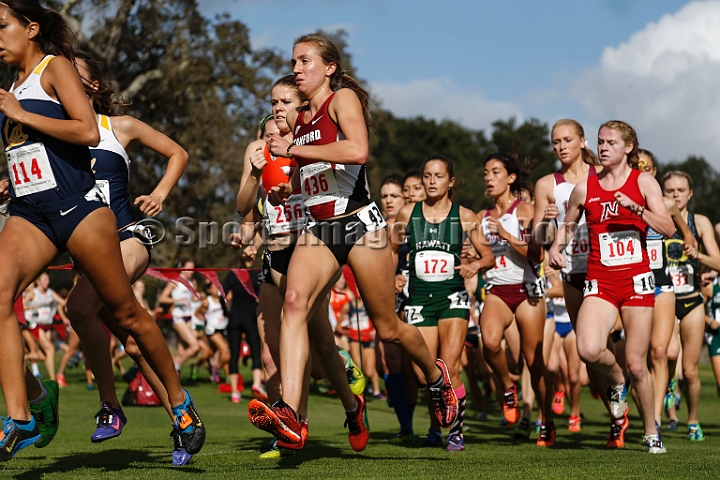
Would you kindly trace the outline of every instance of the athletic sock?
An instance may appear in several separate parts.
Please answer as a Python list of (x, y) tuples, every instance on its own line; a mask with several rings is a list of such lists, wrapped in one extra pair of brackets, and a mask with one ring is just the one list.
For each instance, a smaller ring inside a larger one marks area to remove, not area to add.
[(428, 382), (428, 387), (431, 388), (438, 388), (442, 387), (443, 383), (444, 377), (439, 367), (438, 369), (441, 374), (439, 378), (435, 382), (431, 383)]
[(26, 421), (14, 420), (14, 421), (20, 430), (31, 431), (35, 428), (35, 422), (33, 417), (31, 415), (31, 420)]
[(456, 395), (458, 399), (458, 414), (457, 419), (451, 427), (449, 435), (457, 434), (462, 436), (465, 413), (466, 403), (466, 391), (463, 383), (459, 388), (454, 389)]
[(410, 403), (412, 404), (408, 404), (408, 409), (410, 421), (410, 425), (412, 425), (414, 414), (417, 403)]
[(346, 410), (345, 409), (346, 413), (351, 413), (351, 414), (356, 412), (359, 405), (359, 404), (356, 399), (355, 402), (355, 406), (350, 410)]
[(38, 363), (32, 363), (31, 366), (31, 370), (34, 376), (39, 376), (40, 374), (39, 368), (37, 364)]
[(386, 376), (385, 383), (389, 398), (398, 419), (401, 428), (408, 431), (412, 431), (412, 421), (407, 402), (407, 393), (404, 380), (401, 373), (394, 373)]
[(29, 404), (34, 405), (38, 405), (40, 404), (47, 399), (48, 395), (48, 392), (44, 384), (39, 380), (37, 380), (39, 386), (41, 390), (41, 394), (35, 399), (29, 401)]

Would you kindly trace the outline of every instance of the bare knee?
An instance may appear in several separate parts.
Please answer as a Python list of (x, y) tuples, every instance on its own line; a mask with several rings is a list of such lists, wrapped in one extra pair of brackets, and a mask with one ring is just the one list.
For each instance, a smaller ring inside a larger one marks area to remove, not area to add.
[(628, 375), (633, 382), (641, 381), (648, 373), (646, 361), (641, 358), (626, 358), (626, 367)]
[(684, 380), (688, 383), (692, 383), (698, 380), (698, 369), (696, 365), (683, 365), (683, 374)]
[(501, 337), (495, 338), (488, 336), (482, 336), (483, 348), (483, 352), (486, 356), (493, 357), (502, 354), (503, 352), (502, 350)]
[(142, 354), (137, 344), (132, 337), (128, 337), (127, 341), (125, 344), (125, 351), (136, 363), (140, 363), (143, 358)]
[(291, 316), (301, 315), (305, 319), (309, 311), (308, 299), (301, 295), (297, 289), (293, 288), (288, 288), (285, 295), (283, 307), (285, 313)]
[(582, 361), (587, 364), (594, 364), (598, 362), (600, 358), (600, 355), (604, 347), (590, 344), (582, 343), (578, 342), (578, 353)]
[(651, 352), (653, 363), (658, 364), (666, 363), (668, 360), (668, 352), (666, 347), (662, 346), (654, 346)]
[(377, 331), (377, 335), (381, 341), (387, 343), (398, 344), (400, 340), (402, 327), (406, 325), (398, 319), (394, 320), (396, 321), (384, 322), (381, 324), (376, 325)]

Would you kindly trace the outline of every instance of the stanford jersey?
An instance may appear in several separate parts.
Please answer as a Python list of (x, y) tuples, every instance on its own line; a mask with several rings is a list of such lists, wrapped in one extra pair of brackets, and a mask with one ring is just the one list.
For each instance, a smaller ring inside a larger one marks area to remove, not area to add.
[[(298, 156), (297, 161), (300, 168), (300, 176), (302, 195), (305, 204), (313, 218), (317, 220), (324, 220), (355, 211), (369, 204), (369, 190), (364, 165), (350, 165), (308, 160)], [(328, 106), (334, 96), (334, 92), (323, 104), (314, 117), (305, 123), (305, 110), (298, 115), (294, 131), (294, 145), (325, 145), (342, 140), (344, 137), (337, 124), (330, 118)]]
[(646, 249), (646, 237), (647, 225), (641, 218), (618, 204), (614, 197), (615, 193), (619, 191), (623, 193), (638, 205), (645, 207), (646, 203), (638, 185), (639, 171), (633, 169), (625, 183), (620, 189), (611, 191), (604, 190), (600, 185), (598, 176), (589, 176), (587, 182), (587, 195), (584, 205), (590, 240), (590, 251), (587, 267), (587, 278), (613, 278), (613, 272), (621, 272), (622, 277), (629, 277), (650, 272), (649, 260)]

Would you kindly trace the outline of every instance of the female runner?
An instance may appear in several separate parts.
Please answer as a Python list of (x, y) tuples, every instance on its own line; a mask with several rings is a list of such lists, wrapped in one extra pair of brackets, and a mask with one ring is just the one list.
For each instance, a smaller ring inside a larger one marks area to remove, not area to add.
[[(655, 279), (655, 301), (653, 313), (653, 322), (651, 342), (651, 356), (655, 393), (655, 422), (660, 425), (665, 396), (670, 375), (668, 364), (669, 359), (677, 360), (680, 345), (678, 341), (672, 341), (674, 335), (677, 339), (675, 313), (676, 297), (670, 275), (665, 238), (650, 228), (647, 234), (647, 246), (650, 263)], [(664, 201), (678, 232), (682, 235), (683, 241), (692, 248), (697, 249), (697, 241), (683, 218), (680, 211), (672, 198), (665, 196)], [(638, 165), (641, 170), (656, 178), (657, 172), (655, 157), (650, 151), (639, 149), (639, 160)]]
[[(305, 207), (299, 189), (281, 206), (273, 205), (263, 198), (260, 204), (266, 236), (266, 244), (258, 309), (258, 323), (263, 345), (263, 361), (267, 374), (267, 395), (269, 403), (280, 401), (279, 349), (280, 315), (283, 304), (289, 262), (295, 248), (295, 243), (306, 222)], [(266, 122), (265, 129), (273, 124), (278, 130), (278, 135), (266, 135), (264, 140), (250, 144), (247, 150), (240, 190), (235, 203), (239, 213), (244, 216), (251, 210), (261, 182), (265, 192), (289, 181), (289, 175), (296, 167), (296, 163), (289, 158), (271, 154), (269, 147), (271, 138), (293, 137), (286, 116), (305, 103), (303, 95), (299, 92), (292, 75), (277, 80), (271, 92), (274, 122)], [(351, 360), (349, 354), (338, 353), (334, 343), (334, 336), (328, 318), (327, 294), (320, 303), (325, 306), (318, 309), (313, 317), (313, 341), (320, 363), (346, 409), (353, 410), (365, 387), (364, 377)], [(263, 413), (267, 407), (263, 402), (254, 399), (248, 406), (249, 417), (255, 426), (274, 433), (274, 422), (267, 422)], [(308, 436), (307, 411), (307, 398), (310, 377), (308, 369), (303, 379), (303, 397), (299, 411), (301, 416), (303, 442), (294, 448), (301, 448)], [(363, 450), (367, 441), (367, 431), (361, 420), (350, 424), (350, 437), (353, 448)], [(275, 458), (281, 454), (275, 441), (270, 450), (262, 454), (262, 458)]]
[(579, 183), (571, 194), (565, 220), (549, 253), (551, 266), (556, 269), (567, 267), (562, 250), (573, 240), (572, 228), (584, 212), (588, 228), (590, 245), (583, 301), (578, 316), (576, 332), (580, 356), (589, 368), (607, 378), (613, 430), (626, 431), (628, 424), (627, 387), (622, 369), (607, 346), (607, 339), (620, 314), (626, 334), (625, 352), (627, 371), (636, 390), (645, 430), (644, 442), (650, 453), (664, 453), (665, 449), (654, 421), (654, 394), (653, 381), (647, 367), (647, 354), (650, 343), (654, 297), (654, 277), (650, 269), (645, 238), (647, 226), (668, 237), (674, 233), (675, 228), (663, 201), (659, 186), (654, 178), (631, 167), (637, 164), (637, 137), (633, 128), (623, 121), (610, 121), (601, 126), (598, 136), (598, 155), (604, 171)]
[[(272, 154), (295, 157), (301, 169), (294, 173), (290, 185), (279, 185), (270, 192), (280, 200), (288, 198), (294, 189), (302, 186), (303, 199), (315, 221), (304, 232), (291, 259), (281, 327), (280, 345), (283, 398), (265, 411), (277, 427), (275, 433), (287, 444), (297, 447), (301, 444), (300, 425), (297, 416), (302, 390), (302, 370), (309, 357), (308, 324), (316, 299), (326, 297), (341, 266), (347, 263), (353, 272), (366, 307), (381, 340), (400, 344), (412, 360), (420, 366), (427, 380), (436, 406), (435, 411), (443, 426), (451, 425), (457, 417), (457, 401), (445, 364), (440, 360), (434, 362), (419, 330), (402, 322), (395, 313), (393, 258), (384, 221), (377, 206), (370, 202), (364, 166), (368, 155), (368, 131), (369, 115), (366, 92), (342, 70), (341, 58), (337, 48), (324, 36), (312, 33), (295, 40), (292, 62), (298, 89), (309, 99), (309, 105), (301, 110), (289, 112), (287, 122), (293, 129), (294, 139), (292, 143), (286, 138), (272, 137), (269, 142)], [(351, 431), (360, 427), (362, 405), (358, 404), (354, 410), (346, 408)], [(357, 440), (367, 441), (367, 433), (356, 435)]]
[(0, 442), (0, 460), (7, 460), (39, 438), (37, 427), (29, 411), (24, 381), (22, 344), (17, 321), (12, 306), (19, 294), (61, 252), (67, 250), (119, 324), (132, 332), (142, 351), (156, 365), (167, 388), (175, 424), (180, 430), (188, 449), (197, 453), (204, 443), (204, 429), (190, 397), (181, 387), (173, 369), (169, 351), (159, 328), (135, 298), (124, 270), (114, 214), (103, 202), (104, 198), (94, 181), (89, 146), (97, 145), (100, 139), (96, 117), (86, 98), (82, 83), (73, 63), (73, 54), (68, 26), (58, 13), (41, 7), (37, 1), (9, 0), (0, 5), (2, 61), (17, 68), (17, 77), (8, 91), (0, 91), (0, 117), (11, 179), (9, 193), (13, 197), (8, 221), (0, 236), (0, 250), (14, 252), (5, 261), (0, 278), (0, 382), (6, 402), (8, 418), (4, 421), (4, 434)]
[[(97, 184), (114, 212), (126, 276), (133, 283), (143, 275), (150, 261), (149, 248), (151, 241), (137, 225), (128, 190), (129, 159), (127, 151), (131, 144), (137, 142), (169, 159), (166, 173), (151, 194), (138, 197), (134, 203), (140, 206), (140, 212), (156, 217), (162, 210), (162, 203), (183, 172), (188, 158), (184, 149), (164, 135), (142, 122), (127, 115), (117, 115), (117, 108), (123, 106), (114, 100), (114, 89), (103, 77), (103, 65), (88, 53), (76, 51), (75, 64), (85, 85), (89, 101), (96, 113), (101, 139), (99, 145), (91, 150), (92, 157), (91, 166)], [(172, 417), (171, 405), (166, 399), (167, 389), (156, 373), (149, 366), (130, 331), (120, 327), (109, 314), (86, 277), (81, 276), (68, 298), (68, 314), (74, 329), (83, 343), (84, 353), (90, 364), (98, 384), (101, 406), (97, 416), (97, 428), (91, 437), (92, 442), (101, 442), (120, 435), (126, 420), (117, 398), (107, 333), (96, 320), (98, 314), (107, 327), (126, 346), (126, 351), (136, 362)], [(174, 427), (173, 432), (174, 443), (173, 462), (178, 466), (190, 460)]]
[[(569, 198), (575, 185), (602, 170), (597, 158), (587, 146), (583, 128), (577, 121), (570, 119), (561, 119), (555, 123), (550, 134), (554, 153), (560, 164), (560, 168), (557, 172), (545, 176), (538, 180), (535, 187), (535, 225), (548, 224), (554, 221), (555, 226), (561, 225), (565, 220)], [(571, 323), (566, 325), (573, 328), (577, 321), (577, 316), (583, 297), (583, 291), (589, 248), (589, 239), (584, 216), (582, 216), (572, 243), (565, 250), (566, 266), (562, 271), (563, 298)], [(568, 362), (568, 382), (570, 386), (569, 397), (572, 411), (578, 413), (581, 388), (579, 380), (581, 364), (577, 349), (574, 331), (564, 331), (560, 334)], [(571, 424), (580, 425), (580, 418), (571, 418)], [(554, 235), (546, 240), (553, 241)]]
[(534, 214), (534, 206), (520, 199), (523, 189), (527, 188), (526, 179), (516, 160), (506, 154), (496, 153), (489, 156), (485, 161), (485, 180), (487, 191), (494, 201), (493, 207), (478, 213), (483, 223), (483, 229), (495, 256), (495, 267), (487, 272), (487, 295), (480, 321), (481, 333), (485, 358), (503, 384), (503, 415), (509, 426), (521, 419), (518, 407), (517, 387), (510, 378), (506, 357), (500, 345), (506, 329), (512, 324), (514, 315), (521, 338), (521, 349), (530, 373), (532, 386), (536, 394), (543, 421), (537, 440), (537, 446), (553, 446), (555, 441), (555, 427), (552, 414), (552, 387), (543, 356), (543, 341), (546, 317), (544, 283), (539, 274), (539, 265), (530, 259), (542, 260), (543, 252), (536, 244), (525, 242), (525, 232), (529, 231)]
[[(29, 329), (37, 339), (39, 345), (45, 356), (45, 363), (50, 380), (55, 381), (56, 377), (54, 366), (55, 348), (50, 329), (54, 321), (54, 317), (56, 313), (67, 323), (67, 319), (65, 311), (66, 300), (49, 287), (50, 279), (48, 273), (44, 272), (35, 280), (35, 287), (25, 300), (25, 311), (28, 316)], [(61, 387), (66, 385), (60, 384)]]
[[(470, 297), (465, 287), (464, 279), (477, 275), (479, 271), (494, 267), (495, 263), (491, 248), (482, 242), (477, 227), (477, 219), (472, 211), (460, 206), (451, 200), (451, 190), (455, 183), (453, 163), (443, 156), (432, 156), (422, 164), (423, 183), (427, 196), (424, 201), (403, 207), (397, 216), (396, 223), (405, 226), (404, 231), (395, 228), (392, 244), (395, 250), (401, 243), (401, 238), (407, 234), (410, 251), (410, 298), (405, 310), (407, 322), (418, 327), (432, 354), (437, 355), (447, 364), (458, 401), (458, 418), (451, 427), (446, 444), (446, 451), (464, 451), (465, 447), (462, 429), (464, 420), (466, 391), (461, 378), (461, 359), (467, 333), (470, 308)], [(481, 259), (462, 264), (460, 258), (466, 234)], [(416, 367), (416, 375), (426, 383), (421, 371)], [(431, 427), (440, 431), (433, 421)]]
[(662, 183), (665, 195), (673, 199), (701, 249), (685, 244), (678, 234), (665, 241), (668, 257), (670, 277), (672, 281), (676, 297), (675, 313), (680, 322), (680, 335), (683, 353), (682, 363), (683, 375), (687, 390), (688, 420), (688, 438), (692, 441), (704, 441), (704, 435), (698, 419), (698, 411), (701, 387), (698, 371), (698, 364), (704, 338), (705, 324), (704, 300), (700, 292), (701, 285), (699, 276), (701, 265), (720, 272), (720, 251), (716, 242), (712, 224), (706, 216), (688, 212), (688, 203), (693, 196), (692, 179), (687, 173), (679, 171), (670, 171), (663, 176)]

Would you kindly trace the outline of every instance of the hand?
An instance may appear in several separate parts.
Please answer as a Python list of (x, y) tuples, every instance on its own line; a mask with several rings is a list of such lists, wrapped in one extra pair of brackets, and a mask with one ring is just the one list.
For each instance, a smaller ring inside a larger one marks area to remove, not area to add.
[(564, 255), (557, 246), (558, 245), (553, 244), (548, 253), (548, 258), (550, 267), (556, 270), (560, 270), (566, 266), (565, 257)]
[(459, 266), (453, 268), (459, 271), (460, 275), (465, 279), (473, 278), (477, 273), (479, 269), (479, 262), (471, 262), (466, 264), (462, 264)]
[(626, 195), (624, 193), (617, 191), (614, 196), (618, 204), (634, 213), (637, 211), (638, 205)]
[(251, 153), (249, 158), (252, 166), (251, 175), (257, 178), (261, 176), (264, 168), (268, 163), (264, 153), (263, 148), (258, 148), (255, 152)]
[(720, 321), (712, 319), (708, 325), (712, 330), (718, 330), (719, 327), (720, 329)]
[(511, 241), (510, 236), (507, 231), (503, 228), (502, 224), (495, 219), (491, 217), (486, 217), (483, 221), (483, 229), (484, 233), (490, 233), (495, 234), (499, 237), (507, 241)]
[(270, 151), (273, 155), (278, 156), (286, 157), (288, 156), (287, 152), (288, 148), (292, 143), (287, 139), (279, 136), (273, 135), (267, 141)]
[(7, 178), (0, 180), (0, 203), (4, 202), (8, 199), (9, 195), (9, 180), (10, 179)]
[(250, 245), (245, 248), (242, 252), (242, 256), (243, 260), (248, 261), (246, 262), (254, 263), (256, 258), (257, 253), (257, 249), (254, 246)]
[(707, 285), (713, 282), (714, 279), (718, 277), (718, 272), (713, 270), (711, 271), (706, 271), (700, 274), (700, 279), (703, 286)]
[(395, 278), (395, 290), (396, 294), (400, 294), (402, 292), (404, 287), (407, 283), (407, 278), (403, 275), (401, 274), (397, 274)]
[(10, 93), (4, 89), (0, 89), (0, 112), (4, 113), (10, 120), (19, 123), (23, 123), (19, 120), (26, 111), (22, 107), (14, 94)]
[(546, 221), (554, 219), (558, 217), (559, 213), (559, 209), (555, 202), (555, 198), (552, 198), (550, 203), (546, 206), (544, 213), (544, 220)]
[(135, 198), (134, 206), (140, 204), (140, 211), (145, 214), (150, 216), (155, 217), (162, 212), (162, 208), (163, 200), (159, 195), (155, 194), (145, 195)]
[(698, 244), (696, 239), (693, 234), (689, 234), (683, 238), (685, 255), (691, 258), (697, 258), (698, 252)]
[(269, 192), (267, 192), (268, 197), (268, 201), (273, 205), (281, 205), (285, 203), (290, 196), (292, 192), (290, 184), (285, 183), (281, 183), (276, 186), (271, 188)]

